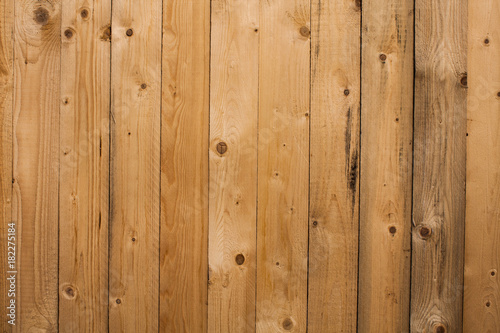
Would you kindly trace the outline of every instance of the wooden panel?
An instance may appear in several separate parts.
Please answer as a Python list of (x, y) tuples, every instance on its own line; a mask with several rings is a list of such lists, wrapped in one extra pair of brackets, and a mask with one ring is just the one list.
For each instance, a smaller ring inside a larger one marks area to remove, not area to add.
[(207, 330), (207, 287), (208, 265), (207, 247), (208, 219), (208, 135), (210, 23), (210, 0), (163, 0), (163, 78), (162, 101), (161, 197), (160, 304), (160, 330), (167, 332), (202, 332)]
[(500, 295), (498, 277), (500, 266), (500, 189), (500, 28), (498, 18), (500, 14), (500, 3), (496, 1), (482, 1), (469, 2), (468, 75), (469, 90), (468, 111), (466, 228), (465, 265), (464, 332), (500, 332)]
[(465, 146), (466, 124), (466, 69), (467, 37), (466, 33), (467, 11), (467, 2), (459, 0), (417, 0), (415, 4), (415, 96), (414, 133), (415, 143), (414, 154), (413, 227), (412, 248), (411, 317), (411, 330), (417, 332), (434, 330), (438, 332), (458, 332), (462, 330), (463, 259), (465, 204)]
[(259, 1), (216, 0), (212, 1), (211, 34), (210, 145), (210, 180), (214, 184), (210, 187), (209, 226), (209, 300), (208, 316), (210, 332), (255, 332), (256, 235), (257, 181), (257, 145), (258, 97)]
[(307, 305), (308, 227), (309, 141), (310, 75), (310, 3), (306, 0), (260, 1), (259, 114), (258, 202), (258, 220), (257, 237), (258, 243), (257, 266), (257, 332), (284, 331), (304, 332), (306, 328)]
[(347, 0), (329, 2), (315, 0), (312, 2), (311, 57), (311, 148), (310, 169), (309, 278), (308, 330), (312, 332), (350, 332), (356, 330), (358, 252), (358, 232), (359, 202), (358, 179), (360, 128), (360, 26), (361, 10), (358, 2)]
[(162, 1), (158, 0), (137, 1), (129, 0), (114, 0), (112, 9), (111, 74), (112, 113), (111, 122), (111, 167), (110, 177), (111, 187), (109, 289), (109, 313), (110, 331), (129, 332), (146, 332), (158, 330), (159, 256), (160, 136), (161, 74), (161, 23)]
[(359, 301), (358, 326), (359, 332), (407, 332), (409, 325), (411, 231), (413, 96), (413, 0), (397, 1), (373, 0), (363, 2), (362, 71), (362, 117), (360, 217)]
[(17, 245), (18, 281), (18, 322), (15, 329), (24, 332), (42, 330), (55, 333), (58, 325), (58, 288), (57, 284), (58, 266), (58, 193), (59, 163), (59, 117), (60, 65), (60, 1), (16, 0), (15, 13), (15, 61), (14, 82), (15, 88), (13, 130), (14, 139), (13, 190), (13, 211), (12, 219), (17, 223), (18, 241)]
[[(11, 306), (11, 300), (15, 302), (16, 298), (11, 289), (11, 276), (18, 274), (6, 272), (16, 272), (18, 268), (15, 264), (16, 244), (17, 242), (15, 229), (16, 225), (8, 225), (12, 222), (11, 218), (12, 188), (12, 126), (13, 104), (13, 45), (14, 11), (14, 1), (3, 1), (0, 5), (0, 123), (0, 243), (2, 244), (0, 250), (0, 276), (3, 277), (0, 281), (0, 308), (5, 311), (0, 322), (0, 332), (11, 332), (14, 326), (7, 322), (15, 318), (15, 313), (9, 314), (13, 311), (16, 311), (15, 304)], [(15, 323), (15, 320), (10, 323)]]
[(105, 332), (108, 327), (108, 270), (109, 130), (110, 30), (111, 0), (92, 1), (80, 0), (73, 2), (67, 1), (62, 4), (62, 37), (61, 80), (60, 175), (60, 234), (64, 236), (59, 239), (59, 331), (64, 332), (86, 331)]

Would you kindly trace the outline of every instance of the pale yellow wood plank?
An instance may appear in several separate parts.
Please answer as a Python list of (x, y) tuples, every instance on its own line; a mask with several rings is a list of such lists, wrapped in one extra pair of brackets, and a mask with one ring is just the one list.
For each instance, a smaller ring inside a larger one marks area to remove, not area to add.
[(111, 0), (80, 1), (67, 1), (62, 4), (61, 26), (62, 44), (61, 70), (64, 74), (61, 78), (60, 175), (60, 210), (59, 271), (59, 331), (64, 332), (88, 331), (103, 332), (108, 329), (108, 240), (109, 180), (109, 112), (110, 66), (110, 36)]
[(22, 332), (37, 331), (56, 332), (58, 325), (58, 194), (59, 166), (60, 50), (60, 18), (61, 14), (60, 1), (16, 0), (15, 12), (14, 81), (15, 93), (14, 97), (13, 142), (14, 159), (13, 170), (13, 208), (12, 219), (17, 223), (18, 233), (17, 243), (18, 283), (17, 304), (18, 308), (16, 330)]
[(13, 258), (16, 254), (16, 234), (13, 229), (9, 230), (11, 221), (12, 185), (12, 165), (13, 161), (12, 157), (12, 126), (13, 104), (13, 39), (14, 17), (14, 1), (3, 1), (0, 5), (0, 121), (0, 241), (1, 245), (0, 254), (0, 276), (3, 277), (0, 281), (0, 308), (5, 311), (0, 322), (0, 331), (5, 332), (11, 332), (14, 326), (7, 322), (15, 318), (13, 312), (11, 316), (11, 311), (19, 311), (10, 304), (11, 300), (16, 301), (15, 295), (12, 294), (10, 280), (6, 280), (13, 274), (7, 274), (7, 271), (16, 270)]
[(209, 301), (208, 315), (209, 332), (255, 332), (255, 306), (257, 171), (258, 80), (259, 18), (259, 1), (214, 0), (212, 4), (211, 26), (210, 143), (210, 179), (213, 184), (210, 188), (209, 225)]
[(160, 330), (164, 332), (205, 332), (207, 328), (207, 301), (208, 265), (207, 245), (208, 221), (208, 145), (210, 29), (210, 0), (163, 0), (163, 65), (161, 169), (161, 236), (160, 259)]
[(112, 111), (111, 124), (111, 154), (110, 175), (111, 189), (109, 287), (109, 327), (111, 332), (150, 332), (158, 330), (159, 257), (160, 139), (161, 73), (162, 0), (137, 1), (129, 0), (114, 0), (112, 5), (111, 76)]
[(414, 148), (413, 215), (411, 298), (411, 331), (460, 332), (462, 327), (463, 267), (465, 204), (465, 165), (466, 105), (467, 93), (466, 89), (467, 23), (467, 2), (460, 0), (417, 0), (415, 4), (415, 72)]
[(351, 332), (356, 330), (358, 251), (359, 184), (358, 179), (360, 132), (360, 30), (361, 8), (357, 2), (350, 0), (332, 1), (328, 2), (316, 0), (312, 2), (311, 56), (311, 117), (310, 206), (309, 231), (310, 235), (309, 254), (309, 277), (308, 330), (312, 332)]
[(359, 332), (406, 332), (409, 327), (411, 232), (412, 176), (413, 86), (413, 0), (395, 1), (374, 0), (363, 2), (362, 69), (362, 125), (361, 160), (359, 289), (358, 328)]
[(468, 106), (467, 173), (466, 228), (464, 287), (464, 332), (500, 332), (500, 287), (498, 282), (500, 267), (500, 116), (500, 21), (500, 3), (496, 1), (469, 1), (468, 46)]
[(307, 312), (308, 218), (309, 165), (310, 49), (310, 2), (306, 0), (260, 1), (259, 108), (258, 198), (257, 259), (257, 319), (256, 332), (290, 331), (305, 332)]

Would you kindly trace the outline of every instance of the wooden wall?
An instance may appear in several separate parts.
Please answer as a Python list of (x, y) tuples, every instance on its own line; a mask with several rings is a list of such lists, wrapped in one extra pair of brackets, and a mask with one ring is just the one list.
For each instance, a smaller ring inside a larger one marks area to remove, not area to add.
[(500, 39), (500, 2), (479, 0), (217, 0), (0, 0), (0, 300), (1, 332), (478, 332), (500, 332)]

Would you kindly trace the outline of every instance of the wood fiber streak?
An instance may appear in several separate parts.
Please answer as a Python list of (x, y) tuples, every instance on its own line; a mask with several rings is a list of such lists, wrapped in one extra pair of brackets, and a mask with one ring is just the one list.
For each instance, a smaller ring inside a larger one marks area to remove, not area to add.
[(417, 0), (415, 4), (415, 58), (414, 164), (411, 301), (411, 332), (462, 332), (463, 267), (465, 204), (466, 115), (467, 85), (466, 73), (467, 43), (467, 2), (460, 0)]
[(207, 253), (208, 225), (208, 190), (209, 92), (210, 25), (210, 0), (163, 0), (163, 48), (162, 71), (163, 75), (162, 98), (161, 181), (161, 236), (160, 259), (160, 330), (164, 332), (207, 332), (207, 297), (208, 257)]
[(464, 332), (500, 332), (500, 287), (498, 282), (500, 267), (500, 96), (500, 23), (498, 19), (500, 15), (500, 3), (496, 1), (469, 1), (468, 64), (468, 74), (469, 94), (468, 99), (467, 176), (466, 225), (464, 288)]
[[(208, 316), (209, 332), (255, 332), (256, 237), (257, 187), (257, 146), (258, 100), (259, 1), (212, 0), (211, 32), (210, 147), (210, 170), (209, 243), (209, 300)], [(220, 142), (226, 144), (226, 151), (216, 149)]]
[(16, 331), (23, 332), (39, 331), (56, 332), (58, 328), (58, 288), (57, 284), (58, 268), (58, 199), (59, 161), (59, 102), (60, 80), (60, 41), (61, 1), (51, 1), (23, 0), (15, 2), (14, 57), (14, 91), (13, 140), (13, 183), (12, 220), (17, 223), (17, 262), (18, 278)]
[(111, 69), (111, 141), (110, 182), (111, 186), (109, 288), (109, 331), (114, 332), (152, 332), (158, 330), (159, 262), (160, 162), (161, 63), (161, 44), (162, 0), (135, 1), (131, 0), (113, 0), (112, 6)]
[(312, 4), (311, 21), (311, 129), (309, 241), (309, 275), (308, 330), (312, 332), (348, 332), (356, 330), (358, 256), (359, 191), (360, 121), (360, 25), (361, 14), (360, 7), (353, 0), (329, 1), (313, 0)]
[(413, 93), (413, 0), (396, 1), (372, 0), (363, 2), (362, 69), (362, 116), (361, 168), (359, 288), (358, 321), (358, 331), (363, 332), (407, 332), (409, 325), (411, 242), (412, 169)]
[(105, 332), (108, 327), (108, 226), (109, 194), (109, 147), (110, 39), (103, 36), (110, 27), (111, 13), (111, 0), (81, 0), (62, 2), (61, 29), (62, 38), (61, 77), (60, 175), (60, 211), (59, 270), (59, 332)]
[(259, 147), (258, 170), (257, 275), (256, 328), (257, 332), (306, 332), (307, 304), (308, 234), (309, 149), (310, 75), (310, 4), (308, 0), (274, 0), (260, 2), (259, 99)]

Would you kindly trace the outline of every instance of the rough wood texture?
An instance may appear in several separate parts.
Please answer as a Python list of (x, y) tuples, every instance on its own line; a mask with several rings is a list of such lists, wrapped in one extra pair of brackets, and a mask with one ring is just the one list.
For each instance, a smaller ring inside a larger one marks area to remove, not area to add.
[(111, 189), (109, 287), (109, 329), (113, 332), (148, 332), (158, 330), (159, 258), (160, 140), (161, 76), (161, 44), (162, 0), (137, 1), (129, 0), (114, 0), (112, 9), (111, 74), (112, 112), (111, 123)]
[(467, 2), (459, 0), (417, 0), (415, 4), (415, 93), (414, 132), (415, 144), (414, 155), (413, 226), (412, 247), (411, 330), (415, 332), (427, 331), (448, 332), (460, 332), (462, 328), (463, 260), (464, 243), (465, 189), (466, 88), (467, 20)]
[(256, 235), (257, 189), (257, 136), (258, 114), (258, 72), (259, 24), (259, 1), (214, 0), (212, 4), (211, 29), (210, 150), (210, 181), (214, 185), (210, 186), (209, 227), (209, 303), (208, 314), (209, 332), (255, 332)]
[(61, 77), (60, 180), (59, 216), (60, 220), (59, 261), (59, 331), (64, 332), (86, 331), (103, 332), (108, 329), (108, 261), (109, 155), (110, 36), (111, 0), (81, 1), (65, 1), (62, 5), (61, 27), (62, 39)]
[(358, 177), (360, 132), (360, 27), (361, 9), (355, 1), (348, 0), (336, 1), (325, 1), (313, 0), (312, 4), (311, 55), (311, 146), (310, 169), (309, 274), (308, 330), (312, 332), (348, 332), (356, 330), (358, 250), (359, 186)]
[(16, 329), (22, 332), (43, 330), (49, 332), (57, 332), (58, 320), (57, 282), (58, 270), (58, 189), (59, 167), (59, 109), (60, 71), (60, 1), (48, 1), (25, 0), (16, 2), (14, 66), (15, 70), (15, 86), (13, 133), (13, 209), (12, 218), (17, 224), (17, 245), (18, 285), (17, 304), (18, 308)]
[(407, 332), (409, 325), (411, 233), (412, 175), (413, 83), (413, 0), (395, 1), (374, 0), (363, 2), (362, 69), (362, 127), (361, 158), (359, 292), (358, 331), (363, 332)]
[(469, 2), (468, 75), (469, 92), (468, 103), (467, 172), (465, 268), (464, 277), (465, 288), (464, 305), (464, 332), (500, 332), (500, 292), (498, 283), (500, 266), (500, 155), (500, 26), (498, 19), (500, 12), (500, 2), (486, 0)]
[(257, 332), (284, 331), (305, 331), (307, 314), (308, 222), (309, 149), (310, 67), (310, 2), (305, 0), (260, 1), (259, 114), (258, 202), (257, 238), (258, 242), (257, 265)]
[(13, 161), (12, 157), (12, 126), (13, 104), (13, 39), (14, 17), (14, 0), (0, 2), (0, 120), (0, 242), (1, 246), (0, 251), (0, 290), (0, 308), (5, 311), (0, 322), (0, 331), (6, 333), (12, 331), (13, 326), (9, 325), (8, 322), (11, 318), (5, 315), (11, 311), (6, 309), (10, 305), (10, 301), (14, 297), (9, 297), (10, 283), (6, 278), (11, 276), (6, 271), (15, 271), (19, 267), (9, 266), (9, 259), (16, 251), (15, 245), (16, 241), (15, 235), (9, 235), (9, 225), (12, 221), (11, 217), (12, 189), (12, 165)]
[(163, 72), (162, 105), (161, 192), (160, 307), (160, 330), (168, 332), (201, 332), (207, 330), (207, 287), (208, 265), (207, 245), (208, 229), (208, 144), (210, 28), (210, 0), (163, 0)]

